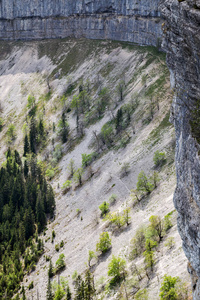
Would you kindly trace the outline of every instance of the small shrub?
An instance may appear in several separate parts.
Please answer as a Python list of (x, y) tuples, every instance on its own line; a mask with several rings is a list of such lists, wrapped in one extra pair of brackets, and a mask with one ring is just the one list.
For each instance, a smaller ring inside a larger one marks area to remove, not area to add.
[(65, 260), (65, 256), (63, 253), (59, 255), (59, 258), (56, 262), (56, 272), (58, 272), (65, 268), (65, 263), (64, 258)]
[(62, 187), (63, 191), (63, 194), (66, 194), (70, 189), (72, 185), (72, 181), (68, 180), (66, 181), (65, 182)]
[(160, 295), (160, 299), (171, 300), (178, 300), (178, 297), (176, 288), (176, 284), (179, 279), (178, 277), (167, 276), (165, 273), (162, 284), (161, 285), (160, 291), (161, 291)]
[(31, 282), (28, 286), (28, 288), (29, 290), (33, 289), (34, 285), (33, 281), (31, 281)]
[(46, 254), (45, 258), (46, 262), (50, 261), (50, 256), (47, 256)]
[(99, 206), (99, 208), (101, 212), (101, 216), (104, 216), (107, 212), (108, 214), (109, 208), (109, 203), (105, 201)]
[(148, 300), (148, 293), (146, 289), (141, 289), (134, 295), (134, 299), (139, 300)]
[(113, 255), (111, 260), (108, 266), (108, 276), (112, 276), (115, 282), (119, 282), (121, 277), (124, 276), (125, 271), (126, 261), (120, 257), (117, 257)]
[(89, 268), (91, 266), (91, 262), (93, 258), (97, 258), (94, 252), (95, 251), (89, 250), (88, 258), (88, 262)]
[(116, 194), (112, 194), (109, 198), (109, 202), (111, 206), (112, 205), (116, 202), (117, 196)]
[(73, 176), (74, 181), (80, 186), (82, 186), (82, 177), (84, 172), (83, 168), (78, 168), (80, 169), (77, 169)]
[(109, 233), (108, 232), (104, 232), (100, 234), (100, 238), (98, 243), (96, 245), (96, 251), (99, 251), (103, 253), (107, 252), (111, 247), (111, 240), (109, 236)]
[(76, 269), (72, 275), (72, 279), (74, 282), (77, 278), (78, 276), (78, 273)]
[(56, 235), (54, 229), (52, 232), (52, 244), (54, 240)]
[(76, 210), (77, 216), (79, 216), (81, 212), (81, 211), (78, 207)]
[(55, 176), (55, 168), (54, 168), (50, 166), (46, 171), (45, 173), (46, 177), (50, 180)]
[(64, 241), (62, 240), (60, 244), (60, 248), (64, 247)]
[(126, 162), (122, 165), (121, 170), (121, 177), (127, 176), (129, 172), (130, 166), (131, 165), (127, 162)]
[(131, 241), (131, 248), (130, 257), (128, 257), (132, 260), (134, 259), (142, 253), (144, 252), (145, 248), (145, 243), (146, 239), (145, 236), (146, 232), (146, 228), (145, 227), (142, 227), (138, 228), (134, 237)]
[(153, 189), (153, 185), (147, 177), (144, 172), (145, 171), (141, 171), (138, 176), (137, 186), (137, 190), (142, 192), (151, 193)]
[(10, 140), (11, 141), (15, 139), (16, 137), (16, 129), (14, 125), (15, 124), (10, 124), (6, 133), (6, 134)]
[(166, 246), (168, 250), (170, 250), (174, 247), (175, 243), (174, 237), (168, 237), (165, 243), (164, 244), (165, 248)]
[(171, 221), (171, 214), (170, 213), (168, 214), (164, 217), (164, 230), (167, 231), (173, 226), (172, 222)]
[(165, 152), (160, 152), (157, 150), (154, 154), (153, 160), (156, 167), (161, 166), (166, 162), (166, 156)]
[(58, 244), (55, 245), (55, 250), (58, 252), (60, 249), (60, 245)]
[(0, 133), (3, 127), (4, 122), (2, 118), (0, 116)]
[(82, 167), (84, 168), (88, 166), (92, 163), (95, 158), (97, 154), (94, 152), (90, 154), (82, 154)]
[(105, 220), (109, 220), (111, 224), (112, 224), (119, 229), (123, 226), (124, 226), (126, 222), (125, 221), (124, 216), (118, 212), (113, 213), (112, 214), (110, 213), (105, 219)]

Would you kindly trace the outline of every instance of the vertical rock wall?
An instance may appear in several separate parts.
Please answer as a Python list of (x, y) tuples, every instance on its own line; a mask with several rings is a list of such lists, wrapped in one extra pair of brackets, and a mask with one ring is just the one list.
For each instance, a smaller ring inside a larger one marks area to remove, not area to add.
[(160, 42), (162, 32), (161, 28), (160, 13), (158, 9), (159, 0), (65, 0), (23, 0), (0, 0), (0, 39), (7, 40), (25, 39), (23, 40), (50, 38), (81, 37), (96, 39), (109, 39), (134, 42), (141, 45), (152, 45), (157, 46)]
[(178, 212), (178, 226), (181, 237), (183, 241), (183, 248), (189, 261), (188, 268), (192, 278), (192, 283), (194, 300), (200, 300), (200, 203), (200, 147), (192, 135), (190, 121), (192, 112), (200, 99), (200, 0), (194, 0), (180, 1), (174, 0), (162, 1), (160, 8), (165, 21), (163, 25), (164, 34), (163, 47), (167, 54), (167, 63), (171, 73), (171, 82), (175, 91), (174, 101), (172, 107), (171, 119), (174, 123), (176, 132), (176, 160), (177, 186), (174, 197), (175, 206)]

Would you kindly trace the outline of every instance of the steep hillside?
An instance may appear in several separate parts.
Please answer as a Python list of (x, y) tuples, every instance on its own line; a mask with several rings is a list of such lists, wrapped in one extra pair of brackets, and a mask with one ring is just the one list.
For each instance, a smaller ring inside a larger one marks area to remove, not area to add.
[[(89, 250), (96, 251), (96, 245), (102, 232), (110, 232), (112, 247), (106, 254), (97, 253), (99, 259), (93, 258), (90, 269), (93, 274), (97, 293), (97, 299), (127, 299), (126, 292), (131, 300), (139, 289), (147, 289), (149, 299), (159, 299), (159, 291), (164, 274), (179, 276), (186, 284), (189, 280), (186, 270), (186, 260), (181, 247), (181, 241), (176, 228), (176, 215), (172, 199), (176, 183), (174, 163), (175, 140), (173, 127), (168, 121), (173, 92), (170, 88), (168, 71), (165, 62), (165, 55), (158, 52), (156, 48), (135, 46), (131, 44), (107, 41), (66, 39), (35, 42), (0, 42), (0, 60), (1, 130), (0, 137), (1, 147), (0, 158), (3, 163), (8, 146), (19, 151), (22, 156), (24, 152), (24, 137), (29, 135), (32, 115), (37, 122), (43, 121), (46, 139), (34, 142), (40, 166), (54, 188), (56, 201), (56, 212), (54, 220), (50, 219), (43, 237), (45, 252), (35, 267), (26, 274), (23, 283), (28, 297), (45, 299), (48, 280), (49, 257), (55, 266), (60, 254), (64, 254), (66, 267), (51, 279), (59, 282), (61, 275), (67, 279), (72, 290), (74, 285), (72, 276), (76, 270), (81, 275), (87, 268)], [(149, 219), (152, 215), (159, 216), (162, 220), (171, 219), (170, 227), (162, 230), (163, 237), (153, 236), (158, 244), (154, 251), (154, 263), (151, 271), (144, 261), (143, 250), (135, 259), (133, 239), (140, 225), (149, 226)], [(108, 268), (112, 255), (123, 257), (126, 261), (126, 281), (113, 287), (109, 285)], [(124, 209), (130, 216), (129, 224), (120, 224), (101, 216), (99, 206), (110, 199), (110, 213), (122, 216)], [(154, 176), (149, 193), (135, 191), (139, 173), (143, 170), (147, 176)], [(160, 153), (165, 152), (166, 160), (156, 167), (153, 158), (156, 151)], [(70, 162), (74, 162), (75, 171), (79, 170), (79, 176), (70, 177)], [(142, 270), (140, 281), (134, 270), (135, 264)], [(27, 288), (33, 280), (33, 290)], [(52, 240), (52, 231), (56, 234)], [(154, 177), (158, 175), (159, 181)]]

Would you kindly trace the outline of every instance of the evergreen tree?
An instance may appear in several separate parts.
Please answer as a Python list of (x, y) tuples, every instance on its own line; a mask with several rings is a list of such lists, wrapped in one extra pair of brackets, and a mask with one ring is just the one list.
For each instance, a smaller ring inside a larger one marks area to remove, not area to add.
[(29, 207), (29, 208), (25, 210), (24, 217), (24, 222), (25, 232), (25, 236), (26, 240), (28, 240), (30, 236), (31, 237), (34, 233), (35, 229), (34, 222), (34, 218), (32, 210), (30, 206)]
[(69, 286), (67, 286), (66, 296), (66, 300), (72, 300), (72, 296)]
[(38, 127), (38, 131), (41, 138), (42, 137), (44, 136), (44, 124), (43, 119), (40, 119)]
[(53, 189), (51, 186), (48, 186), (47, 193), (47, 199), (46, 204), (47, 202), (47, 208), (46, 213), (50, 213), (50, 217), (53, 218), (55, 209), (55, 199)]
[(25, 289), (23, 285), (22, 288), (22, 300), (26, 300)]
[(93, 298), (94, 292), (95, 294), (94, 282), (93, 277), (91, 273), (88, 268), (87, 272), (86, 270), (85, 279), (85, 298), (83, 299), (88, 300), (92, 300)]
[(17, 150), (15, 150), (14, 153), (15, 158), (15, 162), (20, 166), (22, 165), (22, 162), (19, 154)]
[(53, 267), (51, 259), (50, 260), (48, 273), (48, 277), (51, 278), (54, 276)]
[(43, 200), (41, 195), (41, 191), (39, 191), (36, 203), (36, 217), (38, 228), (38, 232), (42, 232), (41, 231), (44, 227), (46, 224), (46, 217), (44, 209), (44, 205)]
[(53, 300), (52, 285), (51, 287), (50, 276), (48, 279), (47, 293), (46, 296), (46, 300)]
[(26, 179), (27, 177), (29, 172), (29, 168), (28, 165), (27, 160), (25, 160), (24, 165), (24, 175)]
[(117, 133), (119, 133), (121, 131), (122, 127), (123, 117), (123, 112), (121, 107), (120, 109), (118, 109), (116, 117), (116, 125), (115, 125)]
[(78, 300), (84, 300), (84, 283), (80, 275), (78, 275), (75, 283), (75, 298), (73, 299)]
[(63, 143), (66, 143), (68, 138), (69, 128), (69, 126), (66, 120), (66, 116), (64, 111), (63, 111), (61, 119), (59, 122), (58, 126), (60, 129), (60, 131), (59, 132)]
[(30, 127), (30, 131), (29, 135), (30, 141), (30, 149), (32, 153), (36, 153), (37, 139), (37, 130), (36, 121), (34, 117), (31, 118)]
[(24, 156), (28, 155), (26, 154), (30, 152), (30, 147), (28, 137), (28, 136), (26, 133), (24, 140), (24, 151), (23, 156)]

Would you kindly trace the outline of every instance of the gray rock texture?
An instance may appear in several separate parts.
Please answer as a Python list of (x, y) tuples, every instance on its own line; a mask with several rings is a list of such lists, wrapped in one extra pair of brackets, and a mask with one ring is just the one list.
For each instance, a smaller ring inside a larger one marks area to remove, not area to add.
[(52, 38), (77, 37), (84, 37), (94, 39), (108, 39), (134, 42), (143, 45), (152, 45), (157, 46), (160, 42), (162, 34), (161, 26), (160, 13), (158, 9), (159, 0), (76, 0), (34, 0), (0, 0), (0, 39), (6, 40), (21, 39), (27, 40), (34, 39)]
[(200, 147), (193, 137), (190, 124), (191, 114), (200, 99), (200, 1), (194, 1), (190, 0), (179, 2), (176, 0), (170, 0), (161, 2), (161, 11), (165, 22), (163, 25), (164, 34), (163, 47), (167, 54), (167, 60), (168, 66), (171, 72), (171, 80), (175, 89), (175, 95), (172, 107), (171, 119), (174, 123), (176, 132), (176, 161), (177, 185), (174, 197), (175, 206), (178, 212), (178, 226), (181, 237), (183, 241), (183, 249), (189, 261), (188, 269), (191, 274), (194, 300), (200, 300), (200, 203), (200, 164), (199, 153)]

